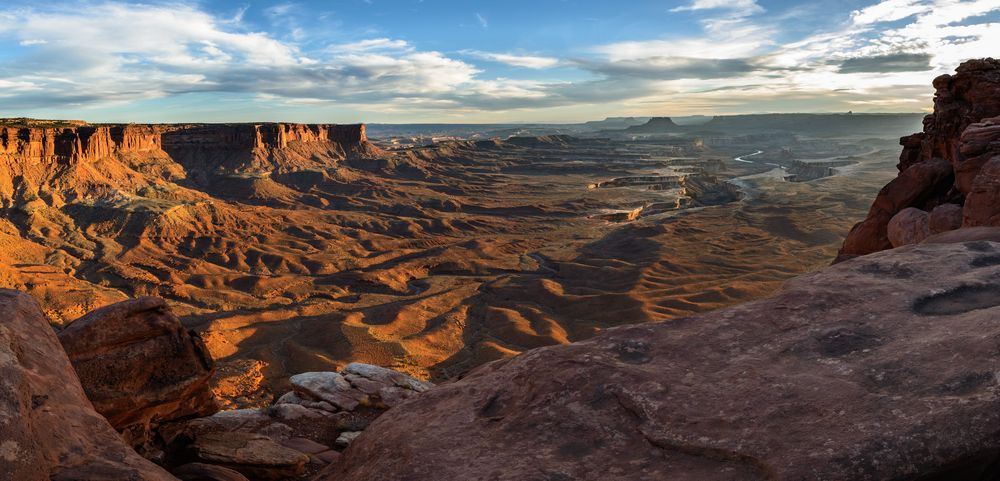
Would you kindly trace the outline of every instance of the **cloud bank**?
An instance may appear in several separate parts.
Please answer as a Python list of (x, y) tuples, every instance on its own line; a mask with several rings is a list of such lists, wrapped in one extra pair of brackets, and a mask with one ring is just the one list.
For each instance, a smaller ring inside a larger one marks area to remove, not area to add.
[[(243, 22), (244, 10), (228, 18), (210, 14), (195, 4), (132, 4), (119, 1), (12, 8), (0, 13), (0, 39), (16, 46), (0, 64), (0, 108), (15, 111), (88, 108), (202, 93), (236, 94), (275, 105), (333, 105), (370, 111), (458, 112), (486, 119), (500, 111), (523, 119), (546, 116), (546, 109), (586, 106), (609, 113), (656, 113), (671, 105), (670, 113), (853, 109), (916, 110), (927, 106), (929, 77), (952, 70), (960, 61), (994, 51), (1000, 43), (1000, 24), (995, 20), (1000, 0), (884, 0), (844, 14), (842, 21), (823, 31), (798, 38), (783, 36), (787, 23), (796, 21), (792, 13), (768, 12), (754, 0), (697, 0), (664, 13), (692, 17), (700, 32), (678, 37), (642, 38), (601, 45), (585, 45), (559, 55), (457, 49), (453, 51), (428, 50), (391, 35), (360, 38), (348, 43), (324, 43), (287, 20), (278, 4), (267, 11), (276, 22), (287, 22), (287, 36), (253, 29)], [(485, 17), (474, 13), (481, 28), (490, 27)], [(515, 77), (497, 66), (522, 72)], [(563, 80), (555, 72), (570, 72)]]

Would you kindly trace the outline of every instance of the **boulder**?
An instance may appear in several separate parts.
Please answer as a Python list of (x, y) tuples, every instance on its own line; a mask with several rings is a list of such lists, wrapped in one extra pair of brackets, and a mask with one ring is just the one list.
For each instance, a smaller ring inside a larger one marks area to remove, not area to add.
[(790, 281), (772, 298), (694, 317), (609, 329), (587, 341), (538, 349), (479, 367), (459, 380), (445, 383), (382, 415), (351, 444), (340, 463), (326, 468), (322, 481), (375, 479), (393, 481), (570, 479), (574, 480), (771, 481), (978, 480), (999, 479), (1000, 406), (1000, 322), (1000, 243), (977, 241), (954, 244), (919, 244), (865, 256)]
[(368, 396), (357, 389), (346, 379), (342, 375), (335, 372), (309, 372), (290, 376), (289, 381), (295, 393), (309, 400), (328, 403), (337, 409), (350, 411), (363, 403), (368, 404)]
[(352, 411), (360, 406), (387, 409), (393, 407), (431, 388), (432, 384), (418, 380), (407, 375), (390, 369), (363, 363), (350, 363), (340, 373), (330, 372), (311, 372), (294, 375), (289, 380), (294, 392), (283, 395), (276, 404), (292, 403), (330, 411)]
[(887, 229), (887, 235), (889, 240), (893, 247), (900, 247), (906, 245), (919, 243), (931, 235), (930, 226), (930, 217), (928, 213), (919, 209), (913, 208), (905, 208), (893, 217), (888, 224)]
[(362, 432), (342, 432), (335, 442), (336, 447), (345, 448), (349, 446)]
[(879, 192), (868, 214), (868, 218), (855, 226), (847, 236), (838, 257), (840, 260), (892, 248), (892, 244), (888, 237), (888, 223), (899, 212), (909, 207), (921, 206), (937, 193), (948, 189), (952, 182), (952, 169), (949, 163), (942, 159), (931, 159), (914, 165), (902, 172)]
[(209, 415), (217, 410), (209, 384), (215, 365), (200, 337), (183, 327), (163, 299), (145, 297), (122, 302), (92, 311), (68, 325), (58, 335), (90, 399), (98, 411), (134, 445), (141, 445), (149, 441), (151, 425), (174, 419)]
[(382, 367), (363, 363), (349, 363), (341, 372), (345, 379), (359, 390), (370, 396), (370, 401), (384, 410), (395, 406), (410, 398), (431, 388), (433, 384), (419, 380), (397, 371)]
[(929, 219), (929, 228), (932, 235), (957, 229), (961, 227), (963, 219), (963, 206), (952, 203), (946, 203), (936, 207), (930, 212)]
[(169, 473), (141, 457), (124, 443), (106, 419), (94, 410), (55, 334), (35, 301), (25, 294), (9, 290), (0, 290), (0, 479), (15, 481), (45, 481), (54, 480), (77, 481), (177, 481)]
[(989, 160), (1000, 153), (1000, 117), (993, 117), (969, 125), (961, 134), (959, 141), (959, 151), (956, 156), (956, 189), (967, 195), (972, 191), (975, 181), (984, 165)]

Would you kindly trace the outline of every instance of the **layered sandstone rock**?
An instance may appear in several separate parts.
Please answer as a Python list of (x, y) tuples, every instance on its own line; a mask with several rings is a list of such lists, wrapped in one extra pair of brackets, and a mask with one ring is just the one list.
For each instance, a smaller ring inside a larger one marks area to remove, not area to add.
[(163, 299), (147, 297), (122, 302), (96, 310), (73, 322), (59, 332), (58, 336), (75, 369), (88, 396), (98, 411), (135, 446), (149, 444), (152, 427), (160, 423), (177, 419), (210, 415), (217, 410), (209, 384), (214, 371), (214, 363), (200, 337), (184, 328)]
[[(268, 124), (150, 125), (72, 126), (68, 127), (0, 126), (0, 201), (7, 207), (28, 203), (40, 198), (48, 204), (60, 207), (64, 199), (102, 199), (133, 196), (156, 185), (156, 179), (174, 180), (190, 177), (207, 182), (210, 174), (219, 175), (324, 168), (346, 159), (375, 158), (386, 154), (368, 142), (364, 125)], [(153, 179), (144, 178), (142, 174), (153, 174)]]
[(588, 341), (529, 351), (517, 357), (485, 365), (457, 381), (441, 385), (376, 420), (346, 451), (343, 461), (323, 480), (435, 481), (445, 479), (697, 480), (995, 480), (997, 468), (1000, 385), (995, 375), (1000, 369), (1000, 326), (994, 321), (1000, 304), (1000, 243), (978, 241), (961, 244), (922, 244), (866, 256), (788, 282), (783, 292), (773, 298), (692, 318), (612, 329)]
[(118, 481), (122, 480), (177, 481), (167, 472), (142, 458), (126, 445), (104, 418), (94, 411), (74, 373), (73, 367), (35, 301), (27, 295), (3, 289), (0, 293), (0, 479), (22, 481)]
[(369, 158), (384, 154), (368, 142), (364, 125), (326, 125), (276, 124), (248, 124), (172, 126), (163, 133), (163, 149), (174, 159), (190, 171), (201, 173), (233, 173), (270, 171), (276, 169), (280, 171), (290, 171), (328, 166), (330, 159)]
[(887, 236), (888, 222), (901, 210), (911, 207), (929, 211), (940, 205), (953, 203), (964, 206), (963, 226), (1000, 225), (1000, 209), (995, 201), (998, 197), (994, 183), (998, 168), (988, 164), (1000, 154), (1000, 61), (992, 59), (969, 60), (958, 67), (954, 75), (944, 75), (934, 80), (935, 90), (934, 113), (924, 119), (924, 132), (901, 138), (903, 151), (900, 157), (898, 177), (883, 188), (873, 204), (866, 219), (854, 227), (847, 237), (838, 257), (840, 261), (893, 247)]

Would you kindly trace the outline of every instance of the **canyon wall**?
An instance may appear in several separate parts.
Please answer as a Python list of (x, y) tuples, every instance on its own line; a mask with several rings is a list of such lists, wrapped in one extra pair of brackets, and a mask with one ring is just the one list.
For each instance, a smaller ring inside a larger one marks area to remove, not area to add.
[(328, 168), (343, 160), (380, 157), (385, 153), (368, 143), (364, 124), (344, 125), (266, 123), (261, 124), (125, 125), (77, 125), (56, 127), (24, 125), (0, 127), (0, 198), (6, 207), (17, 204), (29, 204), (41, 197), (49, 206), (81, 198), (105, 198), (131, 194), (150, 185), (151, 179), (176, 180), (186, 178), (196, 182), (208, 183), (214, 176), (240, 174), (262, 174), (270, 172)]
[(364, 124), (341, 125), (268, 123), (263, 124), (142, 125), (138, 124), (57, 128), (13, 127), (0, 127), (0, 158), (13, 158), (24, 163), (56, 162), (61, 163), (94, 161), (118, 153), (139, 152), (204, 145), (233, 150), (268, 150), (289, 148), (289, 143), (336, 143), (345, 146), (367, 143)]
[(85, 126), (69, 128), (0, 128), (0, 159), (13, 160), (31, 164), (49, 162), (55, 163), (86, 162), (106, 157), (118, 152), (153, 150), (160, 148), (160, 129), (152, 126), (123, 125), (125, 126)]

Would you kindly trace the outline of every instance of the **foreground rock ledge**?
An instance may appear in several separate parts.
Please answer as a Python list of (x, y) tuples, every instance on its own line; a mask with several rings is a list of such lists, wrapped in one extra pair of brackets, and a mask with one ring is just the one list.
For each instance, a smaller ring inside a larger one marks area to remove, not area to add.
[(790, 281), (777, 297), (692, 318), (612, 329), (586, 342), (540, 349), (481, 367), (463, 379), (437, 387), (379, 418), (351, 445), (338, 469), (323, 480), (437, 481), (442, 479), (507, 480), (948, 480), (995, 479), (1000, 448), (1000, 383), (1000, 243), (980, 241), (955, 244), (922, 244), (866, 256)]
[(126, 445), (105, 419), (96, 412), (86, 397), (67, 356), (36, 302), (29, 295), (9, 290), (0, 290), (0, 480), (27, 481), (177, 481), (173, 476), (140, 456)]

